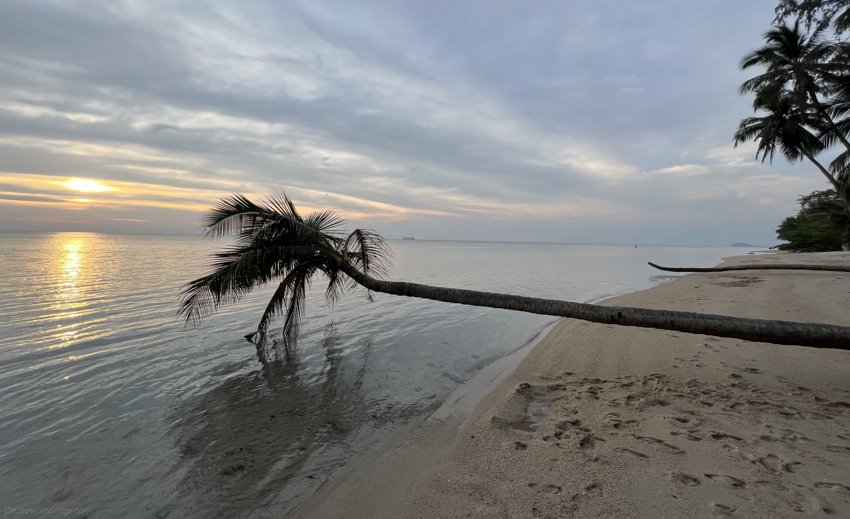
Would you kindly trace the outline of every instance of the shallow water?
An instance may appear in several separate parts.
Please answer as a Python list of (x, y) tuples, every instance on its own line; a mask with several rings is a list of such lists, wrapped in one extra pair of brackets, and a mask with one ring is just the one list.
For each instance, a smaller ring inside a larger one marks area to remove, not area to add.
[[(30, 234), (0, 233), (0, 498), (3, 506), (36, 512), (63, 509), (65, 516), (112, 517), (279, 517), (349, 459), (412, 418), (437, 405), (455, 387), (485, 365), (528, 340), (552, 318), (375, 294), (375, 302), (366, 302), (362, 291), (347, 295), (330, 310), (318, 285), (310, 296), (300, 342), (288, 359), (267, 372), (260, 371), (253, 347), (241, 337), (254, 329), (271, 287), (217, 313), (196, 329), (185, 329), (175, 316), (181, 284), (205, 272), (208, 254), (219, 244), (185, 236), (112, 235), (81, 233)], [(391, 278), (423, 283), (585, 301), (646, 288), (671, 278), (647, 267), (645, 261), (706, 267), (745, 249), (413, 241), (391, 241), (395, 255)]]

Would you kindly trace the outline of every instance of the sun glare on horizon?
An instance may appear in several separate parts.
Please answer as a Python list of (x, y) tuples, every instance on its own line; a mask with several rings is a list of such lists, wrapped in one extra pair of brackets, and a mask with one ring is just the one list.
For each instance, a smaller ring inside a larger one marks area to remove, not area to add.
[(62, 184), (65, 187), (72, 190), (87, 193), (96, 193), (110, 191), (115, 189), (96, 180), (79, 178), (72, 178)]

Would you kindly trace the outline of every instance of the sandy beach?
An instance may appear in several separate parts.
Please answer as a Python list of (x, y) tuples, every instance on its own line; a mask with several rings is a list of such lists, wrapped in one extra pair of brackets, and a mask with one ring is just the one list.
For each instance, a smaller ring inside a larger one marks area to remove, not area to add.
[[(493, 379), (499, 384), (467, 415), (446, 413), (415, 424), (381, 452), (367, 455), (293, 514), (310, 517), (763, 517), (850, 516), (850, 352), (774, 345), (656, 330), (619, 327), (563, 320), (532, 350), (518, 368)], [(850, 273), (793, 271), (750, 271), (687, 275), (655, 288), (607, 300), (605, 304), (704, 312), (755, 318), (795, 320), (850, 325)], [(771, 262), (850, 264), (850, 253), (778, 254), (730, 258), (725, 264)]]

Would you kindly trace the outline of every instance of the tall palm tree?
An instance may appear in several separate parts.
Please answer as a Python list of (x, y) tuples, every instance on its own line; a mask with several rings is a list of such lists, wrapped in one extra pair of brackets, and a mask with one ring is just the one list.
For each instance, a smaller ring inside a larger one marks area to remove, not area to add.
[(514, 310), (618, 325), (646, 327), (739, 338), (755, 341), (850, 349), (850, 327), (737, 318), (706, 314), (597, 305), (382, 280), (387, 271), (389, 251), (382, 237), (369, 230), (356, 230), (346, 235), (338, 230), (342, 221), (333, 211), (321, 211), (302, 217), (286, 195), (274, 196), (262, 203), (255, 203), (240, 195), (233, 195), (222, 200), (207, 214), (204, 233), (214, 237), (232, 234), (236, 236), (236, 243), (215, 256), (212, 272), (185, 285), (180, 312), (189, 323), (196, 323), (222, 304), (234, 301), (259, 285), (280, 280), (277, 288), (262, 314), (256, 331), (245, 337), (257, 345), (258, 358), (265, 364), (269, 360), (264, 344), (270, 320), (285, 307), (284, 337), (291, 339), (297, 331), (308, 286), (316, 274), (324, 274), (328, 282), (326, 294), (331, 303), (343, 291), (358, 284), (370, 291), (469, 305)]
[(834, 81), (847, 71), (847, 64), (841, 59), (834, 59), (843, 55), (841, 44), (822, 39), (823, 30), (818, 29), (808, 36), (795, 22), (794, 26), (776, 26), (764, 34), (765, 45), (747, 54), (742, 60), (740, 66), (744, 70), (757, 66), (764, 67), (764, 72), (744, 82), (740, 88), (741, 95), (755, 91), (757, 95), (764, 90), (785, 90), (791, 95), (791, 99), (801, 111), (811, 106), (824, 125), (825, 134), (828, 139), (836, 139), (842, 143), (846, 149), (850, 151), (850, 144), (844, 132), (840, 130), (829, 110), (829, 102), (821, 98), (824, 94), (828, 95)]

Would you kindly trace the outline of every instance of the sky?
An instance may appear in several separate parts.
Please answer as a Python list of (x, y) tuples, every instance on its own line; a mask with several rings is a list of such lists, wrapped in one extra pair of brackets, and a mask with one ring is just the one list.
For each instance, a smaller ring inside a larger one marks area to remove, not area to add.
[(286, 192), (302, 211), (335, 208), (348, 220), (348, 228), (371, 228), (390, 238), (449, 239), (695, 245), (776, 244), (775, 229), (782, 219), (796, 212), (798, 196), (828, 186), (808, 165), (756, 161), (754, 144), (733, 147), (733, 133), (741, 118), (751, 115), (751, 100), (738, 94), (738, 85), (753, 73), (737, 69), (741, 56), (758, 46), (773, 17), (774, 0), (716, 0), (428, 1), (142, 1), (4, 0), (0, 6), (0, 230), (199, 234), (202, 214), (220, 198), (236, 191), (260, 199), (276, 192)]

